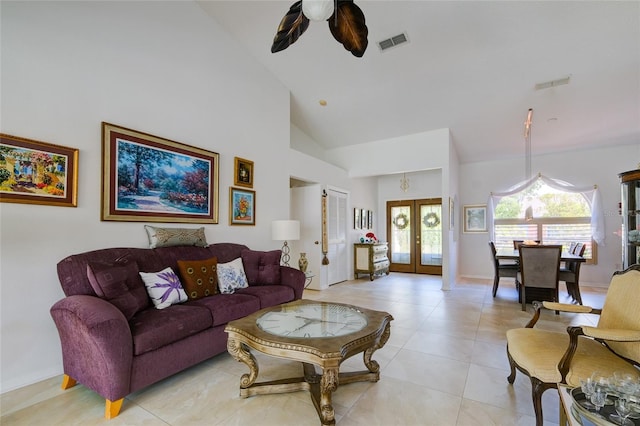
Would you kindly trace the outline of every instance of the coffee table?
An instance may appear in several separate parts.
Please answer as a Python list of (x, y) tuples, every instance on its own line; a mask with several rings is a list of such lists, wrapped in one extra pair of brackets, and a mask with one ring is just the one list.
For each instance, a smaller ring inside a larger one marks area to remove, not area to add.
[[(332, 394), (339, 385), (362, 381), (378, 382), (379, 378), (379, 364), (371, 358), (374, 352), (385, 345), (390, 335), (390, 323), (394, 318), (386, 312), (370, 310), (346, 304), (320, 302), (304, 299), (261, 310), (241, 319), (229, 322), (225, 329), (228, 334), (227, 351), (238, 361), (245, 363), (251, 371), (242, 376), (240, 382), (240, 396), (244, 398), (256, 395), (291, 392), (308, 390), (323, 425), (335, 425), (335, 413), (332, 404)], [(302, 362), (304, 376), (256, 383), (259, 370), (257, 362), (250, 349), (275, 357)], [(341, 362), (361, 352), (367, 370), (341, 373), (339, 369)], [(314, 365), (322, 370), (322, 374), (317, 374)]]

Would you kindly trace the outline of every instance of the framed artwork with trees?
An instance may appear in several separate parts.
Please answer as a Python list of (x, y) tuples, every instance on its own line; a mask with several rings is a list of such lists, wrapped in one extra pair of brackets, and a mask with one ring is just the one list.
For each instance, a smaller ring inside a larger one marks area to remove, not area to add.
[(219, 197), (218, 181), (219, 171), (219, 154), (178, 142), (104, 122), (102, 126), (102, 186), (101, 217), (102, 221), (133, 221), (156, 222), (198, 223), (218, 223)]

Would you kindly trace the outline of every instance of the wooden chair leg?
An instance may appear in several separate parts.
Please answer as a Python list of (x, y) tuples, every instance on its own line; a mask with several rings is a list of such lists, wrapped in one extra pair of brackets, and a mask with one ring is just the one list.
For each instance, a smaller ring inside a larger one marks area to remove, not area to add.
[(497, 275), (494, 279), (493, 287), (492, 292), (494, 299), (496, 296), (499, 283), (499, 278)]
[(110, 419), (114, 418), (119, 414), (124, 398), (114, 401), (106, 400), (105, 409), (105, 417), (106, 419)]
[(508, 359), (510, 366), (510, 374), (507, 379), (510, 384), (513, 384), (515, 380), (516, 376), (516, 370), (515, 363), (510, 354), (508, 351), (508, 346), (507, 349), (507, 353)]
[(69, 376), (65, 374), (64, 373), (62, 382), (61, 387), (64, 390), (68, 389), (76, 385), (77, 384), (76, 380)]

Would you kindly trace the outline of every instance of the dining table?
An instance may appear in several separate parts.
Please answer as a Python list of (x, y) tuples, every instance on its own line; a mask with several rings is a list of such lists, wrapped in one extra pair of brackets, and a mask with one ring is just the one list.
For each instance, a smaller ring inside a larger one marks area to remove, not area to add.
[[(496, 257), (501, 260), (519, 260), (519, 250), (510, 248), (508, 249), (496, 249)], [(586, 258), (582, 256), (563, 251), (561, 254), (561, 262), (585, 262)]]

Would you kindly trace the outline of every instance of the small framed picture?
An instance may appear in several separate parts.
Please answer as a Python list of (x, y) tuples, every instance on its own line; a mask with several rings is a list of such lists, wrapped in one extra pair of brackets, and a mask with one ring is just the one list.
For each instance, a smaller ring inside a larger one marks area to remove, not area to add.
[(358, 208), (354, 208), (354, 229), (358, 230), (361, 229), (361, 210)]
[(230, 204), (229, 202), (230, 210), (229, 214), (230, 220), (230, 225), (255, 225), (256, 203), (256, 196), (255, 191), (230, 187)]
[(361, 229), (367, 229), (367, 210), (365, 209), (361, 209)]
[(78, 149), (66, 147), (5, 134), (0, 134), (0, 202), (32, 204), (71, 207), (77, 207), (78, 157)]
[(464, 226), (463, 233), (477, 233), (488, 232), (487, 225), (487, 209), (486, 205), (465, 205), (463, 209)]
[(372, 210), (368, 210), (368, 229), (372, 229), (373, 227), (373, 212)]
[(253, 188), (254, 162), (252, 161), (237, 157), (235, 157), (234, 178), (234, 185), (239, 186), (250, 188)]

